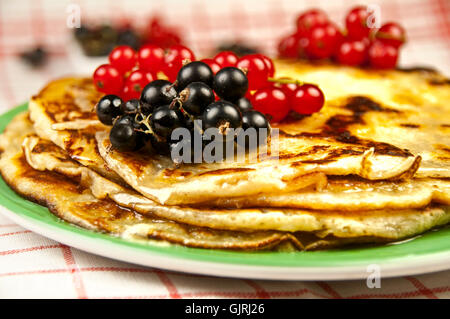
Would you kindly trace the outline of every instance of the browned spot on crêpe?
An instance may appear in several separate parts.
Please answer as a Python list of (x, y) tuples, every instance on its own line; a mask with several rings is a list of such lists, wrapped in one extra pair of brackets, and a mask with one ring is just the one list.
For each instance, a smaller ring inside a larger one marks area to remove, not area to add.
[(363, 96), (353, 96), (348, 99), (346, 104), (342, 107), (352, 111), (356, 116), (360, 116), (367, 112), (373, 111), (380, 112), (390, 112), (399, 113), (399, 111), (394, 109), (383, 107), (378, 103), (367, 97)]
[[(155, 160), (154, 156), (150, 153), (143, 152), (138, 154), (135, 152), (116, 151), (113, 149), (110, 151), (120, 154), (119, 160), (123, 163), (130, 167), (133, 172), (139, 176), (146, 170), (148, 169), (148, 164)], [(108, 140), (108, 147), (112, 146)]]
[(221, 169), (204, 172), (197, 175), (197, 176), (214, 175), (223, 175), (235, 173), (250, 171), (255, 170), (252, 168), (227, 168), (225, 169)]
[(38, 154), (52, 152), (61, 152), (61, 150), (59, 147), (52, 143), (46, 143), (41, 140), (32, 150), (32, 153)]
[(102, 212), (108, 220), (123, 219), (132, 214), (130, 210), (126, 208), (119, 207), (115, 202), (108, 200), (101, 200), (103, 201), (82, 202), (81, 204), (85, 210), (87, 212), (91, 211)]
[(165, 170), (161, 173), (166, 177), (174, 177), (172, 178), (181, 177), (187, 177), (193, 174), (191, 173), (193, 172), (183, 171), (182, 171), (178, 169), (163, 169)]
[(450, 159), (450, 147), (446, 145), (442, 144), (433, 144), (434, 147), (438, 152), (435, 153), (435, 157), (440, 160), (447, 161), (449, 161)]
[(441, 144), (435, 144), (434, 147), (445, 152), (450, 154), (450, 149), (447, 145)]
[(396, 113), (400, 113), (400, 111), (394, 109), (381, 106), (380, 104), (367, 97), (361, 96), (353, 96), (348, 99), (346, 103), (342, 107), (352, 112), (352, 115), (344, 115), (340, 114), (330, 117), (326, 122), (322, 130), (323, 132), (330, 133), (335, 133), (347, 131), (349, 126), (356, 124), (366, 124), (363, 117), (365, 113), (370, 112)]
[(408, 150), (402, 149), (390, 144), (360, 138), (352, 135), (348, 129), (350, 125), (357, 124), (364, 124), (365, 122), (363, 117), (365, 113), (370, 112), (399, 113), (401, 112), (394, 109), (381, 106), (380, 104), (367, 97), (361, 96), (355, 96), (348, 99), (347, 103), (343, 107), (347, 109), (351, 110), (353, 114), (349, 116), (345, 115), (337, 115), (330, 118), (325, 124), (323, 128), (323, 132), (330, 135), (333, 135), (336, 140), (343, 143), (359, 145), (370, 148), (372, 147), (375, 149), (375, 153), (383, 155), (400, 156), (413, 156)]
[(431, 85), (436, 86), (450, 85), (450, 79), (444, 78), (433, 78), (435, 79), (431, 79), (427, 82)]
[[(65, 94), (62, 99), (58, 100), (43, 100), (40, 102), (47, 116), (55, 122), (64, 122), (73, 121), (79, 119), (96, 119), (96, 112), (83, 112), (80, 108), (75, 102), (75, 100), (73, 96), (69, 94)], [(94, 108), (95, 104), (96, 103), (92, 104), (92, 108)]]
[(79, 130), (70, 130), (70, 135), (68, 139), (64, 141), (65, 146), (64, 149), (68, 152), (71, 157), (80, 155), (85, 151), (86, 147), (80, 146), (75, 146), (75, 142), (82, 140), (88, 144), (96, 145), (95, 135), (95, 131), (90, 132), (89, 130), (77, 131)]
[(300, 166), (305, 163), (310, 164), (324, 164), (332, 162), (336, 160), (341, 157), (350, 156), (354, 155), (355, 156), (360, 155), (364, 153), (363, 151), (359, 151), (351, 148), (340, 148), (338, 149), (334, 149), (327, 153), (326, 157), (319, 159), (303, 160), (296, 162), (294, 162), (290, 165), (293, 167)]
[[(363, 117), (365, 113), (369, 112), (402, 113), (399, 111), (394, 109), (381, 106), (380, 104), (367, 97), (361, 96), (353, 96), (348, 99), (346, 103), (342, 107), (352, 112), (351, 115), (338, 114), (329, 118), (325, 123), (320, 132), (304, 132), (292, 135), (282, 131), (280, 131), (280, 136), (293, 137), (318, 138), (331, 139), (343, 143), (357, 145), (368, 148), (374, 148), (376, 153), (382, 155), (400, 156), (404, 157), (413, 156), (408, 150), (399, 148), (390, 144), (360, 138), (351, 134), (349, 130), (349, 126), (356, 124), (364, 124), (365, 122)], [(323, 160), (331, 160), (329, 159), (320, 159)]]
[(403, 123), (399, 125), (402, 127), (409, 128), (420, 128), (420, 125), (419, 124), (407, 123)]
[(430, 73), (432, 74), (437, 73), (439, 72), (435, 69), (431, 67), (421, 66), (417, 66), (413, 67), (399, 67), (395, 70), (407, 73), (419, 72), (420, 73)]
[[(51, 83), (39, 92), (39, 94), (33, 96), (31, 99), (41, 104), (44, 111), (49, 118), (54, 122), (65, 122), (80, 119), (96, 119), (96, 115), (95, 112), (86, 112), (86, 108), (83, 110), (77, 102), (80, 94), (85, 97), (83, 99), (91, 105), (87, 109), (94, 109), (96, 103), (101, 96), (100, 93), (95, 90), (91, 79), (87, 78), (78, 81), (66, 87), (58, 89), (65, 90), (56, 96), (51, 95), (47, 96), (55, 89)], [(73, 90), (76, 90), (80, 93), (73, 92)]]
[(40, 171), (32, 169), (29, 165), (24, 155), (22, 155), (17, 159), (17, 163), (20, 168), (20, 176), (27, 179), (31, 180), (44, 186), (48, 186), (54, 188), (54, 189), (59, 188), (68, 190), (74, 192), (78, 193), (82, 193), (81, 189), (73, 182), (68, 182), (68, 178), (66, 176), (56, 173), (52, 171)]
[(278, 158), (281, 160), (289, 159), (293, 158), (300, 157), (317, 154), (318, 153), (322, 151), (324, 151), (330, 148), (330, 146), (328, 145), (315, 145), (311, 147), (306, 151), (297, 153), (293, 153), (285, 152), (280, 151)]

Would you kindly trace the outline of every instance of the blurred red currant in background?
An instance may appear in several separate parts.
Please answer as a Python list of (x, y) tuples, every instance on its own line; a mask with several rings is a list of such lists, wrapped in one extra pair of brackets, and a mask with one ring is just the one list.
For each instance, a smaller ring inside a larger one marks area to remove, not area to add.
[(162, 19), (158, 17), (154, 17), (149, 23), (147, 29), (146, 37), (145, 38), (145, 42), (157, 45), (165, 49), (173, 45), (182, 44), (180, 33), (176, 29), (172, 27), (168, 27), (162, 24)]
[(398, 56), (398, 49), (393, 46), (384, 43), (378, 40), (377, 40), (369, 47), (369, 60), (372, 67), (380, 69), (386, 69), (395, 68), (397, 62)]
[(297, 33), (296, 33), (285, 37), (280, 40), (278, 44), (278, 53), (280, 57), (289, 58), (290, 58), (294, 59), (299, 57), (301, 48), (300, 43), (300, 38)]
[(317, 25), (311, 29), (308, 35), (308, 44), (305, 49), (307, 54), (310, 58), (320, 59), (327, 58), (331, 57), (336, 51), (338, 47), (343, 40), (343, 35), (334, 23), (328, 23), (324, 25)]
[(379, 29), (375, 35), (376, 39), (386, 44), (399, 48), (406, 40), (406, 33), (404, 29), (400, 25), (396, 23), (391, 22), (385, 24)]
[(342, 42), (338, 48), (336, 55), (337, 60), (340, 64), (354, 66), (362, 65), (366, 62), (368, 55), (368, 45), (364, 41), (360, 40), (346, 40)]
[(366, 6), (358, 6), (354, 8), (347, 14), (345, 22), (349, 38), (359, 40), (368, 37), (371, 31), (370, 26), (369, 28), (368, 23), (369, 13)]
[(302, 35), (306, 34), (309, 30), (316, 26), (322, 26), (328, 23), (328, 18), (327, 14), (323, 11), (319, 9), (310, 9), (305, 12), (298, 17), (296, 22), (297, 26), (297, 31)]

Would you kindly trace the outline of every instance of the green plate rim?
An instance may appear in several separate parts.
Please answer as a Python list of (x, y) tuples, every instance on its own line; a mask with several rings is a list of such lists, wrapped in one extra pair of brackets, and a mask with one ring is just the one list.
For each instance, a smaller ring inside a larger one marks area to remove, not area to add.
[[(389, 262), (404, 262), (414, 257), (427, 257), (438, 256), (444, 253), (450, 253), (450, 247), (448, 243), (450, 239), (450, 226), (428, 232), (411, 240), (400, 243), (378, 246), (364, 246), (321, 251), (303, 252), (246, 252), (204, 249), (185, 247), (176, 245), (162, 246), (149, 243), (134, 242), (110, 235), (84, 229), (61, 220), (49, 212), (47, 208), (22, 198), (18, 195), (0, 178), (0, 205), (23, 218), (61, 231), (68, 232), (94, 240), (101, 240), (111, 244), (125, 246), (131, 249), (144, 250), (153, 253), (170, 257), (200, 261), (232, 264), (239, 265), (289, 267), (345, 267), (366, 264)], [(15, 115), (27, 109), (28, 102), (0, 115), (0, 133)]]

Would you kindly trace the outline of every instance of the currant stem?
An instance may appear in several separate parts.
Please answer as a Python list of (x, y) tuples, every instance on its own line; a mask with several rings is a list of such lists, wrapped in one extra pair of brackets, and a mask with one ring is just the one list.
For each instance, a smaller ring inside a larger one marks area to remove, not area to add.
[(176, 87), (178, 83), (176, 79), (171, 85), (166, 88), (166, 92), (169, 92), (172, 88)]
[(297, 80), (291, 79), (273, 78), (269, 77), (268, 80), (270, 82), (284, 84), (295, 84), (300, 86), (301, 85), (305, 84), (307, 83)]

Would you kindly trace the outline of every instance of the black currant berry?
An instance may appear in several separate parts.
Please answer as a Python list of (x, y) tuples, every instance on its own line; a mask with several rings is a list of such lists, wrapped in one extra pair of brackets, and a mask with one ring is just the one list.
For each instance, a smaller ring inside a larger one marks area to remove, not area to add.
[(225, 134), (227, 128), (233, 128), (235, 129), (241, 127), (242, 123), (242, 118), (241, 113), (237, 107), (233, 104), (229, 102), (225, 101), (218, 101), (209, 105), (203, 114), (202, 118), (203, 126), (205, 130), (212, 127), (214, 128), (218, 128), (221, 133)]
[(249, 100), (247, 98), (243, 97), (239, 99), (235, 102), (235, 105), (239, 108), (242, 113), (253, 109), (253, 107)]
[(187, 128), (190, 132), (191, 131), (194, 129), (194, 118), (193, 118), (186, 113), (183, 113), (183, 118), (184, 124), (183, 122), (183, 127)]
[(137, 99), (132, 99), (124, 103), (123, 103), (121, 107), (123, 114), (137, 114), (140, 110), (140, 101)]
[(111, 143), (114, 148), (123, 151), (133, 151), (138, 149), (139, 142), (139, 138), (134, 126), (132, 124), (116, 123), (111, 129), (109, 138)]
[(246, 76), (240, 69), (233, 67), (225, 67), (216, 73), (214, 80), (213, 88), (217, 95), (223, 99), (229, 101), (236, 101), (245, 95), (247, 91), (248, 87), (248, 80)]
[(212, 88), (214, 78), (214, 74), (210, 67), (206, 63), (199, 61), (195, 61), (187, 64), (182, 67), (179, 71), (177, 77), (177, 87), (178, 91), (182, 90), (192, 82), (202, 82)]
[(115, 120), (114, 125), (131, 125), (135, 129), (137, 136), (136, 150), (142, 148), (145, 144), (148, 139), (148, 135), (143, 131), (147, 131), (149, 129), (142, 123), (140, 123), (136, 122), (136, 119), (134, 114), (126, 114), (121, 116)]
[[(262, 113), (255, 110), (250, 110), (242, 114), (242, 128), (244, 131), (250, 128), (254, 128), (255, 129), (254, 133), (256, 134), (256, 141), (259, 146), (266, 141), (270, 133), (270, 126), (269, 122), (266, 117)], [(243, 141), (237, 137), (238, 145), (239, 143), (242, 147), (241, 143), (245, 142), (247, 149), (249, 145), (249, 141), (248, 134), (251, 132), (247, 131), (247, 136), (245, 136), (245, 140)], [(266, 129), (266, 134), (261, 134), (262, 132), (258, 129)]]
[(161, 106), (170, 104), (175, 97), (176, 97), (177, 93), (171, 82), (164, 80), (155, 80), (146, 85), (142, 91), (140, 100), (142, 104), (142, 113), (147, 115), (153, 112), (154, 109)]
[(251, 127), (258, 129), (262, 128), (264, 129), (268, 129), (271, 127), (270, 126), (269, 122), (265, 116), (265, 115), (258, 111), (254, 110), (250, 110), (250, 111), (243, 112), (242, 117), (242, 127), (244, 130)]
[(164, 139), (169, 140), (174, 129), (178, 128), (183, 126), (184, 122), (183, 114), (179, 110), (171, 109), (168, 105), (159, 107), (154, 111), (150, 120), (150, 124), (153, 132)]
[(193, 82), (188, 85), (180, 94), (181, 99), (183, 108), (186, 112), (192, 115), (201, 115), (209, 104), (213, 103), (215, 99), (213, 90), (209, 86), (202, 82)]
[(152, 134), (149, 135), (149, 140), (150, 140), (152, 148), (156, 153), (164, 155), (169, 155), (170, 153), (170, 145), (165, 141), (160, 139)]
[(97, 116), (100, 121), (101, 122), (106, 125), (113, 125), (113, 119), (121, 115), (122, 115), (121, 104), (122, 106), (123, 102), (118, 96), (114, 95), (107, 95), (99, 99), (101, 100), (97, 103), (96, 110)]

